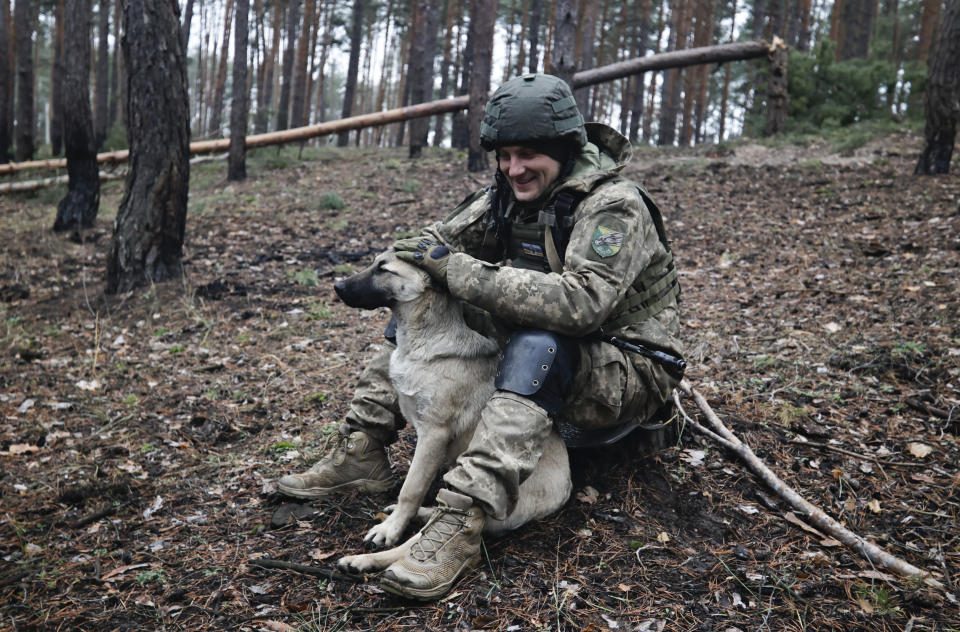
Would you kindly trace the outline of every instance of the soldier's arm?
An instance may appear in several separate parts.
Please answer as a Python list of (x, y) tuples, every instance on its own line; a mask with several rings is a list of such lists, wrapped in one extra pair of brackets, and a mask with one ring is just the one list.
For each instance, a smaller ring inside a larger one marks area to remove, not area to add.
[(447, 269), (448, 287), (454, 296), (521, 326), (541, 328), (572, 336), (582, 336), (598, 328), (623, 296), (634, 279), (649, 263), (659, 241), (650, 215), (635, 188), (622, 185), (602, 188), (582, 201), (577, 210), (577, 217), (565, 255), (563, 273), (544, 273), (486, 263), (463, 253), (452, 253)]

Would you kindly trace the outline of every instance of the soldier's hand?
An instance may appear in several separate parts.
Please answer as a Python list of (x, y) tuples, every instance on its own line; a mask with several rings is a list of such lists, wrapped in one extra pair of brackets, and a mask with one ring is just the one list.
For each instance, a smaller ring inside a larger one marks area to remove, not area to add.
[(447, 266), (449, 259), (450, 251), (448, 247), (426, 238), (411, 238), (396, 241), (394, 245), (397, 258), (425, 270), (434, 280), (445, 287), (447, 282)]

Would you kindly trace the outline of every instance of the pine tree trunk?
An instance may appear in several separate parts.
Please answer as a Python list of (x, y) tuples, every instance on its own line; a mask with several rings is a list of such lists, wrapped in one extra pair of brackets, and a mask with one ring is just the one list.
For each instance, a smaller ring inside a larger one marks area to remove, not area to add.
[(187, 0), (182, 19), (183, 47), (186, 54), (189, 41), (193, 15), (194, 4), (194, 0)]
[(33, 62), (32, 37), (34, 21), (31, 0), (15, 0), (14, 17), (15, 50), (17, 79), (16, 118), (15, 138), (16, 142), (15, 160), (19, 162), (32, 159), (35, 149), (34, 71)]
[(511, 73), (516, 76), (524, 74), (523, 66), (526, 61), (526, 52), (525, 47), (526, 39), (525, 34), (527, 33), (529, 20), (530, 16), (529, 11), (529, 0), (523, 0), (521, 8), (521, 23), (518, 35), (518, 52), (516, 57), (515, 70)]
[[(731, 75), (731, 62), (725, 63), (724, 75), (724, 79), (721, 96), (721, 101), (717, 142), (723, 142), (725, 139), (726, 123)], [(733, 0), (731, 11), (731, 26), (729, 43), (735, 42), (737, 6), (737, 0)]]
[[(54, 37), (54, 57), (51, 66), (51, 96), (50, 100), (51, 122), (50, 128), (51, 140), (51, 154), (58, 157), (63, 150), (63, 84), (64, 62), (63, 48), (64, 40), (64, 15), (65, 9), (64, 0), (58, 0), (56, 9)], [(9, 72), (9, 67), (3, 69)]]
[(303, 27), (300, 34), (296, 52), (296, 58), (293, 78), (291, 111), (290, 118), (290, 127), (295, 128), (300, 127), (306, 124), (305, 113), (307, 82), (307, 68), (308, 56), (311, 40), (311, 30), (313, 26), (316, 8), (316, 0), (305, 0), (303, 18), (302, 23)]
[[(676, 121), (678, 113), (681, 78), (681, 69), (672, 69), (666, 73), (662, 91), (659, 133), (657, 142), (658, 146), (673, 145), (676, 139)], [(688, 6), (692, 3), (692, 0), (679, 0), (672, 9), (673, 14), (672, 18), (673, 26), (668, 51), (677, 50), (685, 47)]]
[[(582, 2), (579, 8), (582, 14), (582, 18), (578, 23), (577, 41), (576, 70), (583, 70), (595, 67), (594, 55), (596, 38), (597, 2)], [(582, 88), (574, 91), (574, 95), (582, 115), (589, 120), (593, 119), (590, 110), (590, 88)], [(572, 79), (567, 81), (572, 84)]]
[[(656, 75), (652, 75), (649, 85), (646, 106), (644, 110), (643, 125), (643, 139), (645, 143), (649, 144), (652, 138), (652, 126), (654, 114), (654, 107), (656, 95), (656, 85), (657, 87)], [(665, 10), (665, 2), (661, 1), (658, 12), (657, 29), (657, 35), (654, 45), (654, 54), (660, 53), (660, 44), (663, 34)]]
[(280, 38), (284, 14), (284, 2), (278, 0), (274, 4), (274, 11), (272, 25), (272, 42), (270, 50), (267, 54), (262, 69), (262, 85), (257, 94), (257, 113), (255, 119), (255, 133), (263, 133), (267, 132), (270, 112), (273, 100), (274, 77), (277, 59), (279, 54)]
[(576, 0), (556, 0), (554, 17), (555, 27), (550, 59), (550, 72), (570, 84), (576, 71), (576, 60), (577, 11)]
[(127, 116), (130, 144), (130, 158), (125, 190), (118, 212), (107, 266), (106, 293), (124, 292), (140, 285), (177, 278), (181, 275), (190, 168), (189, 157), (189, 109), (186, 66), (176, 4), (168, 0), (126, 0), (124, 10), (124, 32), (123, 43), (127, 80)]
[(335, 13), (335, 7), (332, 2), (327, 9), (323, 38), (321, 46), (321, 55), (319, 65), (320, 72), (317, 83), (317, 94), (316, 99), (317, 103), (316, 116), (315, 121), (318, 123), (325, 121), (326, 111), (326, 97), (325, 86), (326, 70), (329, 51), (332, 41), (332, 34), (334, 26), (333, 21)]
[(960, 99), (960, 0), (948, 0), (929, 52), (929, 64), (926, 88), (926, 102), (925, 147), (916, 166), (915, 173), (928, 175), (949, 173), (960, 110), (958, 103)]
[(230, 145), (228, 155), (228, 180), (237, 181), (247, 178), (245, 160), (246, 155), (245, 140), (248, 127), (249, 101), (249, 91), (247, 87), (247, 65), (249, 0), (237, 0), (236, 11), (236, 25), (234, 41), (234, 56), (232, 74), (232, 95), (230, 125)]
[[(632, 104), (629, 131), (629, 137), (632, 142), (636, 143), (639, 137), (641, 120), (644, 112), (644, 80), (646, 74), (634, 76), (634, 89), (631, 100)], [(640, 13), (634, 52), (634, 57), (643, 57), (646, 53), (649, 38), (650, 26), (651, 0), (640, 0)]]
[(63, 111), (64, 115), (64, 136), (69, 182), (67, 195), (59, 202), (53, 230), (58, 232), (94, 226), (99, 206), (100, 194), (99, 172), (97, 163), (93, 121), (89, 99), (91, 5), (90, 0), (66, 0), (64, 18), (71, 25), (65, 35), (65, 51), (63, 84), (65, 100)]
[(918, 59), (923, 62), (927, 62), (933, 39), (935, 30), (939, 21), (940, 13), (943, 0), (923, 0), (923, 7), (921, 21), (921, 26), (918, 45)]
[(291, 97), (293, 71), (295, 59), (295, 48), (297, 36), (297, 28), (299, 20), (299, 14), (300, 0), (288, 0), (286, 32), (286, 43), (283, 57), (280, 90), (277, 108), (277, 130), (284, 130), (289, 128), (290, 101)]
[[(460, 0), (448, 0), (445, 2), (446, 8), (444, 38), (442, 52), (442, 58), (440, 70), (440, 76), (441, 82), (439, 90), (438, 99), (445, 99), (450, 95), (451, 73), (451, 68), (453, 57), (452, 51), (453, 41), (454, 18), (455, 12), (460, 11)], [(433, 145), (437, 147), (441, 146), (445, 135), (445, 115), (436, 115), (435, 121)]]
[[(473, 24), (474, 14), (472, 6), (472, 0), (468, 0), (467, 4), (470, 15), (470, 23), (467, 29), (467, 38), (462, 52), (459, 56), (461, 62), (459, 88), (456, 96), (464, 96), (469, 94), (470, 78), (473, 64), (474, 36)], [(463, 111), (453, 113), (452, 122), (451, 144), (455, 148), (464, 149), (469, 147), (471, 141), (468, 117)], [(461, 31), (463, 26), (461, 22)]]
[(109, 22), (110, 0), (101, 0), (99, 17), (96, 80), (96, 89), (94, 101), (94, 123), (95, 145), (98, 150), (102, 147), (107, 135), (109, 75), (109, 55), (108, 40)]
[[(365, 10), (365, 0), (354, 0), (352, 16), (350, 40), (351, 44), (341, 118), (346, 118), (352, 116), (357, 84), (359, 61), (362, 43), (363, 23), (363, 18)], [(338, 135), (337, 146), (346, 147), (349, 142), (349, 132), (342, 132)]]
[(117, 123), (122, 118), (122, 99), (120, 89), (121, 85), (120, 76), (122, 68), (121, 61), (122, 56), (120, 51), (122, 4), (121, 0), (116, 0), (114, 4), (114, 44), (112, 66), (110, 77), (110, 98), (108, 110), (108, 128)]
[[(421, 22), (422, 31), (419, 36), (421, 43), (419, 53), (420, 57), (416, 62), (417, 68), (411, 94), (411, 104), (423, 103), (432, 100), (433, 96), (434, 72), (434, 61), (436, 54), (436, 43), (439, 24), (439, 4), (437, 0), (426, 0), (423, 4), (424, 13)], [(429, 118), (419, 118), (410, 122), (410, 138), (409, 157), (414, 158), (419, 157), (423, 147), (427, 145), (429, 128)]]
[(529, 25), (529, 49), (528, 72), (532, 73), (537, 72), (539, 65), (539, 41), (542, 7), (542, 0), (532, 0), (530, 9), (531, 15)]
[(9, 0), (1, 0), (0, 5), (0, 164), (6, 164), (9, 160), (9, 154), (11, 142), (10, 127), (12, 120), (9, 95), (11, 94), (13, 85), (10, 69), (10, 57), (9, 53), (10, 43), (8, 36), (9, 6)]
[[(305, 100), (303, 108), (303, 125), (309, 125), (312, 119), (312, 98), (314, 86), (314, 77), (318, 67), (317, 56), (317, 48), (321, 35), (320, 29), (325, 13), (324, 3), (320, 1), (317, 6), (313, 22), (311, 43), (309, 51), (309, 68), (306, 79), (305, 96)], [(333, 2), (327, 2), (328, 6)]]
[(480, 145), (480, 127), (489, 90), (492, 67), (493, 40), (496, 16), (496, 8), (493, 0), (474, 0), (471, 4), (471, 35), (474, 42), (473, 55), (469, 93), (469, 108), (468, 112), (470, 144), (468, 155), (468, 171), (475, 172), (489, 170), (488, 154)]
[[(590, 66), (585, 66), (581, 65), (581, 69), (591, 68), (605, 64), (605, 44), (607, 40), (606, 35), (609, 29), (608, 20), (609, 0), (604, 0), (601, 15), (599, 30), (599, 46), (594, 57), (592, 49), (591, 52)], [(597, 84), (592, 87), (590, 101), (584, 116), (589, 120), (599, 120), (600, 105), (599, 101), (600, 95), (600, 85)], [(620, 21), (621, 27), (624, 21)], [(618, 42), (619, 38), (614, 41)]]
[(228, 65), (229, 41), (233, 22), (234, 0), (226, 0), (223, 36), (214, 89), (211, 96), (211, 113), (208, 130), (211, 135), (219, 137), (221, 133), (222, 114)]

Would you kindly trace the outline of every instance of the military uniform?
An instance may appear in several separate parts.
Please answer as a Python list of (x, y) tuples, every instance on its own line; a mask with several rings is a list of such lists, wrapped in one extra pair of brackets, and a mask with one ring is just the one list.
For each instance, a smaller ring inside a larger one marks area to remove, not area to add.
[[(532, 208), (514, 207), (511, 219), (515, 232), (533, 236), (539, 228), (539, 213), (568, 188), (583, 196), (576, 207), (561, 274), (550, 273), (543, 247), (533, 239), (513, 247), (514, 264), (490, 260), (488, 226), (485, 219), (495, 192), (491, 187), (471, 195), (446, 218), (424, 230), (425, 235), (451, 248), (447, 270), (448, 291), (466, 304), (469, 323), (502, 344), (514, 328), (545, 329), (578, 339), (603, 327), (604, 333), (679, 356), (682, 352), (672, 259), (637, 184), (618, 175), (631, 156), (630, 142), (612, 128), (596, 123), (587, 125), (588, 140), (570, 175)], [(497, 410), (481, 423), (471, 447), (444, 480), (450, 486), (478, 500), (490, 516), (502, 519), (513, 508), (519, 484), (540, 458), (538, 448), (549, 429), (550, 420), (520, 395), (498, 392), (490, 403)], [(625, 352), (605, 342), (581, 340), (579, 365), (560, 415), (566, 422), (585, 428), (607, 428), (638, 417), (648, 418), (666, 402), (677, 381), (662, 366), (638, 354)], [(393, 345), (385, 345), (363, 373), (341, 433), (362, 430), (386, 443), (393, 437), (398, 407), (386, 371)], [(662, 287), (650, 294), (640, 318), (630, 318), (631, 296), (660, 282)]]
[[(484, 407), (471, 442), (445, 477), (435, 512), (421, 531), (400, 547), (401, 557), (384, 570), (380, 584), (385, 590), (416, 599), (432, 599), (446, 594), (462, 573), (480, 560), (481, 532), (488, 517), (503, 521), (517, 504), (520, 484), (534, 471), (555, 422), (596, 430), (614, 428), (636, 419), (649, 419), (667, 400), (678, 379), (659, 363), (601, 340), (597, 333), (680, 357), (677, 275), (658, 209), (642, 187), (619, 175), (632, 153), (627, 139), (603, 124), (585, 124), (568, 85), (557, 77), (531, 73), (504, 83), (485, 105), (480, 142), (486, 150), (498, 150), (497, 184), (472, 194), (443, 220), (425, 229), (419, 238), (397, 241), (396, 258), (420, 267), (462, 303), (467, 324), (496, 341), (502, 350), (493, 394)], [(317, 498), (348, 489), (379, 491), (390, 483), (385, 445), (395, 438), (400, 412), (388, 371), (393, 344), (386, 344), (363, 371), (336, 447), (306, 473), (281, 477), (278, 490), (300, 498)]]

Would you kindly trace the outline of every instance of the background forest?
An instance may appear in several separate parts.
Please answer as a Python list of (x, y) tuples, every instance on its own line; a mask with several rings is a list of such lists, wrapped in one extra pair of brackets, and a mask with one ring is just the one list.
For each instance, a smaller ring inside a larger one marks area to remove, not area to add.
[[(557, 15), (572, 10), (576, 31), (574, 69), (581, 70), (655, 53), (727, 42), (782, 38), (790, 48), (788, 132), (807, 134), (859, 124), (849, 142), (863, 142), (867, 127), (922, 121), (926, 61), (943, 0), (643, 0), (579, 2), (572, 0), (384, 0), (198, 0), (186, 0), (180, 11), (187, 55), (192, 139), (229, 136), (230, 102), (235, 98), (233, 65), (239, 54), (246, 60), (250, 132), (263, 133), (467, 93), (475, 53), (469, 27), (472, 15), (495, 13), (491, 87), (513, 75), (535, 70), (559, 73), (553, 49)], [(643, 74), (579, 90), (577, 97), (587, 119), (609, 122), (636, 142), (663, 145), (715, 142), (763, 132), (767, 64), (755, 61)], [(80, 27), (65, 18), (65, 0), (2, 0), (0, 26), (0, 161), (63, 155), (63, 59), (76, 53), (65, 49), (64, 31)], [(90, 80), (96, 145), (100, 151), (126, 148), (124, 117), (124, 65), (120, 49), (121, 3), (117, 0), (94, 0), (90, 17)], [(337, 142), (379, 147), (404, 144), (467, 147), (466, 116), (436, 116), (428, 123), (369, 128)], [(244, 16), (247, 38), (232, 31)]]

